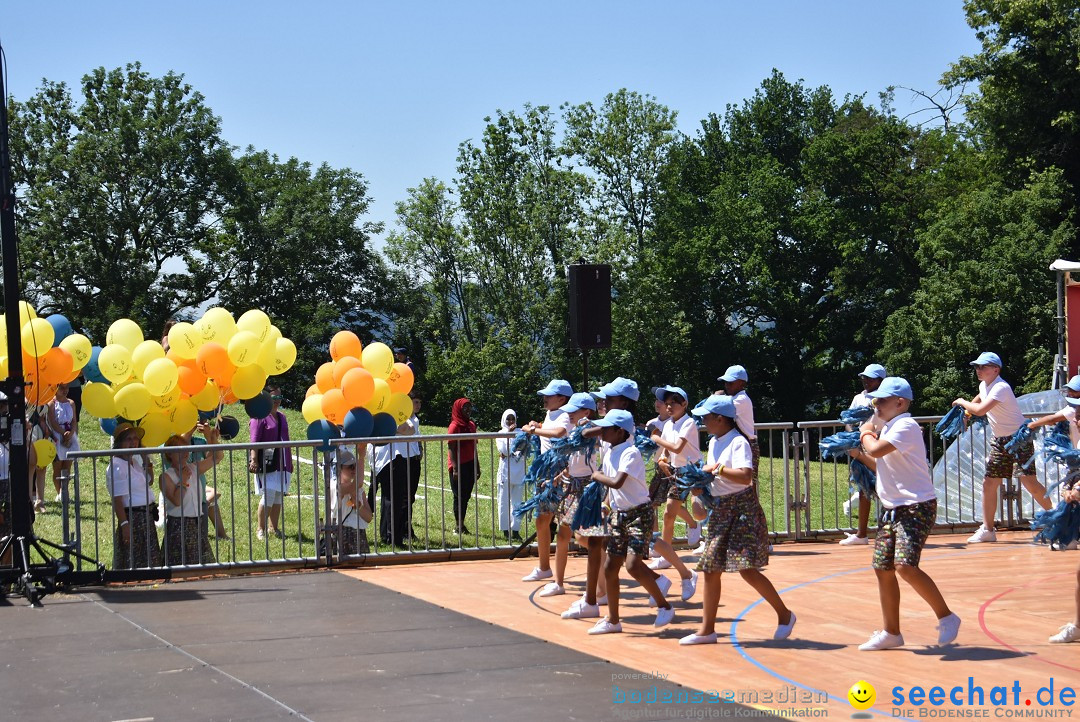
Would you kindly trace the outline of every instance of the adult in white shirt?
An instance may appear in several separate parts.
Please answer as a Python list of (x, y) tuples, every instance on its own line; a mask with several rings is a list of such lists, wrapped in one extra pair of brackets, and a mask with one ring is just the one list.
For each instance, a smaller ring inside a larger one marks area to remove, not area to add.
[[(499, 464), (497, 474), (497, 502), (499, 518), (499, 528), (506, 541), (521, 541), (520, 532), (520, 517), (515, 516), (513, 512), (522, 504), (524, 488), (523, 482), (526, 471), (526, 453), (524, 449), (514, 453), (511, 448), (513, 438), (496, 439), (496, 446), (499, 456)], [(514, 433), (517, 429), (516, 412), (512, 409), (506, 409), (501, 418), (501, 431), (505, 433)]]
[(1043, 509), (1051, 509), (1044, 485), (1038, 482), (1031, 466), (1031, 472), (1024, 471), (1034, 452), (1033, 443), (1029, 443), (1014, 455), (1004, 447), (1025, 421), (1011, 387), (1001, 376), (1002, 362), (997, 353), (983, 351), (978, 358), (970, 363), (974, 367), (980, 383), (978, 396), (969, 401), (960, 397), (952, 403), (974, 416), (987, 416), (991, 431), (990, 452), (986, 460), (982, 501), (983, 522), (980, 528), (968, 539), (968, 543), (996, 542), (995, 519), (998, 503), (998, 487), (1014, 474), (1014, 466), (1020, 474), (1020, 482)]
[[(869, 516), (871, 509), (871, 499), (869, 495), (857, 490), (845, 506), (845, 513), (847, 513), (851, 501), (858, 501), (857, 526), (856, 534), (847, 534), (840, 544), (845, 546), (868, 545), (868, 530)], [(858, 375), (864, 389), (853, 397), (849, 409), (872, 406), (870, 394), (878, 388), (887, 374), (885, 367), (879, 364), (871, 363)], [(859, 461), (872, 470), (875, 468), (875, 462), (866, 456), (859, 448), (848, 451), (849, 457)]]
[(753, 462), (753, 476), (755, 484), (758, 479), (760, 456), (760, 447), (757, 439), (753, 405), (752, 401), (745, 391), (748, 384), (748, 375), (746, 369), (740, 365), (732, 365), (717, 380), (724, 384), (724, 394), (732, 398), (736, 411), (735, 422), (740, 431), (750, 444)]
[[(162, 558), (154, 521), (157, 515), (153, 486), (153, 465), (149, 459), (139, 454), (125, 454), (112, 457), (106, 470), (106, 486), (112, 500), (117, 523), (114, 542), (113, 569), (123, 569), (161, 566)], [(140, 446), (144, 430), (124, 421), (117, 425), (113, 433), (113, 449), (134, 449)]]

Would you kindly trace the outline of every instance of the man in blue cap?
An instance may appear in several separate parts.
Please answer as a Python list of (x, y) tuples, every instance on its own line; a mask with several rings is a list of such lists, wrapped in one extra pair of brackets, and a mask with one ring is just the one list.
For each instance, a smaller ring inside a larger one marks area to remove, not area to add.
[(1051, 506), (1044, 486), (1038, 482), (1034, 473), (1025, 473), (1034, 452), (1033, 441), (1029, 442), (1014, 455), (1006, 449), (1006, 444), (1026, 421), (1011, 387), (1001, 376), (1002, 362), (998, 354), (991, 352), (983, 352), (971, 363), (980, 382), (978, 395), (970, 401), (960, 397), (952, 405), (962, 407), (970, 416), (986, 416), (990, 426), (992, 439), (985, 467), (982, 501), (983, 523), (969, 539), (968, 543), (996, 542), (995, 519), (998, 503), (998, 487), (1013, 475), (1015, 466), (1020, 473), (1020, 482), (1042, 508), (1048, 510)]

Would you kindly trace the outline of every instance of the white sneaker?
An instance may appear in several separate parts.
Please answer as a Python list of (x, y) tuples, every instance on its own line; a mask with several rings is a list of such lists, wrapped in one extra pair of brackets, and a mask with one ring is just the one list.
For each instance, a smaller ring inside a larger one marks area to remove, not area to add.
[(868, 537), (860, 537), (855, 534), (849, 534), (838, 544), (847, 546), (856, 545), (868, 545)]
[(679, 644), (683, 646), (706, 644), (717, 644), (717, 635), (715, 632), (707, 635), (700, 635), (693, 633), (684, 637), (679, 640)]
[[(656, 582), (662, 595), (666, 598), (668, 592), (672, 584), (671, 580), (664, 575), (660, 575), (657, 579)], [(656, 599), (650, 595), (649, 600), (649, 606), (653, 607), (658, 605)]]
[(706, 545), (706, 541), (702, 540), (698, 546), (693, 550), (692, 554), (701, 556), (705, 551)]
[(967, 543), (973, 543), (996, 542), (996, 532), (992, 529), (988, 529), (984, 526), (980, 526), (972, 536), (967, 539)]
[(561, 614), (561, 618), (566, 619), (596, 618), (600, 617), (600, 609), (599, 605), (592, 605), (585, 603), (575, 603), (566, 611)]
[(1063, 547), (1059, 543), (1055, 542), (1050, 544), (1050, 548), (1055, 551), (1068, 550), (1075, 550), (1078, 548), (1077, 541), (1073, 541)]
[(790, 612), (789, 622), (786, 624), (779, 624), (775, 630), (773, 640), (780, 640), (787, 639), (790, 635), (797, 620), (794, 612)]
[(673, 619), (675, 615), (673, 607), (659, 608), (654, 625), (655, 628), (660, 628), (669, 624)]
[(606, 594), (597, 598), (597, 606), (606, 606), (608, 602), (608, 597)]
[(57, 493), (54, 499), (54, 502), (58, 503), (62, 502), (62, 493)]
[(699, 543), (701, 539), (701, 527), (699, 525), (694, 527), (689, 528), (687, 532), (687, 542), (688, 546), (693, 547)]
[(1059, 633), (1049, 637), (1048, 641), (1055, 644), (1062, 643), (1067, 643), (1080, 641), (1080, 627), (1072, 623), (1067, 623), (1060, 628)]
[(598, 635), (623, 632), (621, 623), (612, 624), (605, 616), (587, 631), (589, 635)]
[(539, 581), (545, 579), (551, 578), (553, 574), (552, 570), (542, 570), (538, 567), (533, 569), (531, 573), (523, 577), (521, 581), (526, 582)]
[(682, 590), (681, 598), (684, 602), (690, 600), (696, 592), (699, 574), (695, 571), (691, 570), (691, 577), (688, 579), (681, 580)]
[(938, 634), (938, 645), (944, 645), (949, 644), (956, 639), (961, 624), (961, 620), (954, 612), (940, 619), (937, 626)]
[(662, 557), (658, 557), (648, 564), (648, 568), (657, 571), (671, 568), (672, 564)]
[(544, 597), (556, 596), (565, 594), (565, 590), (564, 587), (556, 582), (550, 582), (543, 587), (539, 593), (539, 596)]
[(859, 646), (859, 651), (874, 651), (900, 647), (904, 645), (903, 637), (899, 634), (895, 635), (890, 634), (883, 630), (876, 630), (867, 642)]

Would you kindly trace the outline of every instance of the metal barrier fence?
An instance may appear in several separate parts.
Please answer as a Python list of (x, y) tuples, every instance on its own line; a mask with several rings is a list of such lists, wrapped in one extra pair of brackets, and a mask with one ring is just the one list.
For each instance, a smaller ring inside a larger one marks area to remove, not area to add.
[[(164, 578), (179, 570), (222, 570), (272, 566), (307, 567), (362, 560), (439, 559), (464, 551), (507, 554), (535, 530), (532, 514), (517, 523), (506, 508), (527, 498), (528, 490), (498, 483), (499, 443), (508, 444), (511, 433), (332, 439), (328, 452), (319, 440), (183, 447), (189, 463), (221, 453), (218, 463), (204, 462), (200, 479), (188, 472), (170, 499), (163, 497), (160, 482), (170, 448), (72, 451), (73, 473), (62, 494), (62, 541), (109, 567), (108, 580)], [(854, 530), (858, 505), (852, 502), (846, 461), (821, 461), (817, 446), (822, 438), (843, 429), (839, 421), (758, 424), (760, 459), (758, 491), (773, 539), (814, 539)], [(939, 490), (939, 530), (975, 526), (980, 520), (982, 461), (986, 453), (986, 437), (969, 431), (947, 452), (931, 428), (941, 417), (917, 418), (925, 428), (928, 454)], [(999, 519), (1013, 527), (1034, 515), (1034, 503), (1013, 478), (1002, 495)], [(292, 460), (289, 478), (252, 471), (275, 455)], [(448, 468), (447, 457), (463, 442), (476, 444), (476, 462)], [(1051, 484), (1061, 478), (1062, 469), (1037, 462), (1038, 478)], [(364, 460), (362, 476), (349, 468), (349, 456)], [(114, 495), (125, 492), (128, 502), (114, 504)], [(147, 476), (145, 460), (154, 466)]]

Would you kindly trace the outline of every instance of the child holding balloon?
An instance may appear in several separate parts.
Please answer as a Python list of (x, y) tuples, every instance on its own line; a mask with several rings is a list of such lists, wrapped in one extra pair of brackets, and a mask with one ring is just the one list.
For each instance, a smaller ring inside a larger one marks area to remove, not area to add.
[(57, 454), (52, 466), (53, 472), (53, 482), (56, 493), (56, 502), (62, 501), (61, 479), (66, 479), (73, 462), (67, 458), (67, 453), (80, 450), (74, 404), (68, 397), (68, 384), (62, 383), (57, 386), (56, 395), (53, 401), (48, 405), (47, 420), (51, 435), (56, 446)]

